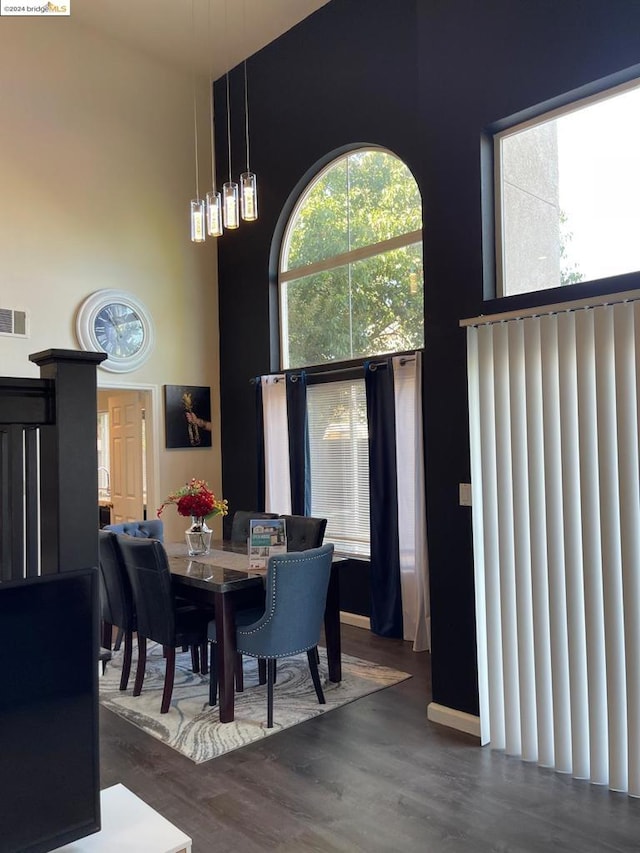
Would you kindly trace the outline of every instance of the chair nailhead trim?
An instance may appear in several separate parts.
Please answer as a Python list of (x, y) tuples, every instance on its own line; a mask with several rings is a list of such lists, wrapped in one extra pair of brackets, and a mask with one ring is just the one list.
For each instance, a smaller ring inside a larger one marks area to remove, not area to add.
[(287, 658), (310, 650), (311, 649), (315, 648), (315, 646), (311, 646), (289, 652), (285, 654), (271, 655), (272, 656), (256, 655), (255, 653), (245, 652), (241, 652), (241, 653), (253, 658), (266, 660), (273, 659)]

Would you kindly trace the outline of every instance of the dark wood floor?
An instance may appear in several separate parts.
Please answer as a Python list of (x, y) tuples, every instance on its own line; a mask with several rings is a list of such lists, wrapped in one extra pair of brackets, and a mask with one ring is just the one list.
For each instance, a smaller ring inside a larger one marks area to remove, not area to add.
[(288, 853), (340, 851), (445, 853), (499, 851), (581, 851), (640, 851), (640, 802), (479, 747), (476, 739), (428, 722), (425, 709), (430, 698), (429, 655), (412, 653), (408, 643), (378, 639), (365, 630), (343, 626), (344, 651), (413, 673), (413, 678), (274, 736), (199, 766), (101, 708), (101, 787), (121, 782), (193, 838), (193, 853), (284, 851)]

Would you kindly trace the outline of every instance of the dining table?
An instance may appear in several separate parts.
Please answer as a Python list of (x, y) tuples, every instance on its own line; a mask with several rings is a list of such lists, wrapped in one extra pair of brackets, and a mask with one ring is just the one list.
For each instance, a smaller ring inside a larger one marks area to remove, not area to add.
[[(217, 539), (207, 553), (189, 557), (185, 542), (165, 542), (174, 592), (181, 597), (200, 604), (214, 605), (216, 632), (216, 659), (219, 693), (219, 718), (222, 723), (234, 722), (235, 672), (237, 651), (235, 614), (237, 610), (246, 607), (264, 606), (266, 568), (250, 567), (247, 547)], [(338, 682), (342, 679), (339, 591), (339, 565), (342, 559), (338, 557), (333, 560), (325, 607), (324, 628), (329, 681)]]

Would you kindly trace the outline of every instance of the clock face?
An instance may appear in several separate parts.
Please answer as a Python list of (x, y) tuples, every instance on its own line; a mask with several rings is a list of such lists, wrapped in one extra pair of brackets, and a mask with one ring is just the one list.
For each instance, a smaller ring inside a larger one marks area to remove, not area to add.
[(143, 322), (135, 310), (129, 306), (122, 303), (114, 302), (108, 304), (97, 313), (94, 322), (94, 330), (97, 341), (100, 346), (108, 355), (120, 358), (127, 358), (139, 352), (143, 344), (145, 334)]
[(111, 372), (125, 372), (133, 370), (143, 363), (150, 353), (153, 343), (153, 328), (150, 317), (145, 307), (136, 297), (123, 291), (104, 289), (91, 294), (81, 305), (76, 320), (76, 332), (81, 347), (86, 350), (107, 352), (107, 359), (99, 366)]

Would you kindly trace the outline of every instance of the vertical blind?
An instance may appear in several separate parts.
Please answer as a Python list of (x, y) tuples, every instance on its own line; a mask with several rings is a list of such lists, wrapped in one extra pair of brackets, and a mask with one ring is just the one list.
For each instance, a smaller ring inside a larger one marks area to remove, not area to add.
[(640, 503), (638, 439), (640, 395), (640, 302), (629, 301), (499, 322), (467, 321), (469, 398), (479, 684), (482, 741), (510, 754), (640, 797)]

